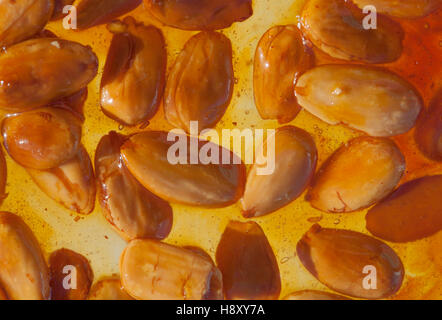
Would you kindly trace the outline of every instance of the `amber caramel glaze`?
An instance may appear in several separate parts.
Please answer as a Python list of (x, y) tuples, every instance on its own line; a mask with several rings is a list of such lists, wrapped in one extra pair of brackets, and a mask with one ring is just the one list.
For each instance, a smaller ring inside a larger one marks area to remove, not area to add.
[[(8, 174), (7, 196), (1, 209), (18, 213), (29, 225), (46, 251), (51, 252), (61, 247), (69, 248), (89, 257), (96, 279), (118, 273), (119, 257), (126, 244), (114, 231), (102, 215), (98, 205), (90, 216), (79, 219), (47, 197), (32, 181), (25, 171), (7, 156)], [(271, 26), (298, 23), (298, 16), (303, 5), (304, 0), (253, 0), (254, 15), (245, 21), (236, 24), (222, 32), (231, 39), (234, 54), (235, 87), (232, 101), (225, 115), (216, 128), (220, 134), (221, 128), (279, 128), (277, 121), (265, 121), (260, 118), (253, 100), (253, 58), (259, 39)], [(366, 210), (344, 215), (324, 214), (312, 208), (302, 195), (296, 201), (272, 214), (255, 220), (263, 229), (275, 253), (282, 280), (281, 297), (300, 290), (331, 291), (322, 285), (305, 269), (294, 254), (297, 243), (316, 220), (325, 228), (347, 229), (369, 234), (365, 227)], [(405, 30), (404, 53), (399, 60), (386, 66), (415, 85), (423, 97), (426, 106), (441, 84), (442, 58), (441, 50), (442, 14), (438, 11), (425, 18), (413, 20), (398, 20)], [(127, 134), (143, 130), (170, 130), (170, 125), (165, 121), (162, 107), (146, 129), (121, 127), (102, 113), (99, 103), (99, 89), (102, 71), (112, 35), (102, 26), (80, 31), (64, 30), (60, 21), (49, 23), (48, 28), (61, 38), (78, 41), (91, 46), (99, 58), (99, 74), (89, 86), (89, 95), (84, 107), (85, 121), (82, 140), (92, 159), (100, 138), (112, 130)], [(404, 264), (406, 273), (403, 286), (395, 298), (426, 299), (442, 299), (442, 264), (440, 256), (442, 249), (442, 232), (427, 239), (407, 244), (389, 244), (398, 254)], [(165, 241), (175, 245), (200, 247), (210, 254), (213, 258), (220, 238), (229, 220), (242, 220), (240, 207), (236, 205), (222, 209), (205, 209), (173, 204), (174, 214), (174, 224), (171, 234)], [(362, 134), (341, 126), (330, 126), (302, 110), (290, 124), (308, 131), (313, 137), (317, 145), (320, 165), (345, 142)], [(442, 164), (426, 159), (416, 147), (413, 130), (394, 139), (407, 159), (407, 171), (401, 183), (425, 175), (442, 173)], [(142, 5), (129, 15), (146, 25), (152, 23), (163, 30), (167, 45), (169, 70), (187, 40), (195, 33), (166, 27), (148, 14)], [(334, 62), (329, 58), (317, 53), (318, 63)]]

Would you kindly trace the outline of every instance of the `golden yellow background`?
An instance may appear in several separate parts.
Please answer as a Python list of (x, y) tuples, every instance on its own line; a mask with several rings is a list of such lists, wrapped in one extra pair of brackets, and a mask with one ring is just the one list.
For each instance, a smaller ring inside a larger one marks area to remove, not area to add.
[[(7, 198), (0, 209), (20, 214), (33, 230), (47, 253), (63, 247), (74, 250), (86, 256), (90, 261), (95, 274), (95, 281), (101, 277), (119, 273), (119, 257), (126, 244), (111, 228), (102, 215), (98, 202), (93, 213), (78, 220), (76, 214), (71, 213), (47, 197), (32, 181), (23, 168), (17, 165), (7, 155), (8, 173)], [(254, 105), (252, 88), (253, 58), (257, 42), (267, 29), (278, 24), (297, 24), (297, 18), (304, 1), (282, 0), (254, 0), (254, 17), (223, 31), (232, 41), (234, 50), (234, 62), (236, 81), (234, 97), (224, 118), (217, 128), (277, 128), (278, 122), (261, 120)], [(317, 221), (323, 226), (349, 229), (366, 233), (365, 226), (365, 211), (348, 214), (324, 214), (312, 208), (302, 197), (276, 213), (255, 220), (263, 227), (279, 263), (282, 281), (281, 297), (294, 291), (304, 289), (328, 290), (306, 271), (295, 255), (296, 244), (302, 235)], [(410, 244), (392, 244), (402, 259), (406, 269), (406, 279), (398, 297), (423, 298), (442, 298), (442, 233), (430, 238)], [(59, 20), (47, 27), (61, 37), (90, 45), (99, 57), (100, 73), (89, 86), (89, 97), (85, 106), (86, 120), (83, 131), (83, 142), (92, 158), (100, 138), (110, 130), (129, 133), (140, 129), (123, 128), (102, 113), (99, 104), (99, 93), (100, 77), (112, 35), (102, 26), (81, 32), (63, 29)], [(174, 214), (174, 223), (172, 231), (166, 242), (178, 245), (200, 246), (213, 256), (222, 233), (229, 219), (242, 220), (238, 204), (222, 209), (202, 209), (173, 204)], [(361, 134), (340, 126), (329, 126), (302, 110), (299, 115), (291, 124), (304, 128), (314, 136), (318, 147), (320, 164), (344, 142)], [(170, 68), (186, 40), (195, 33), (162, 27), (167, 42)], [(129, 15), (146, 24), (153, 23), (159, 26), (142, 5)], [(146, 129), (172, 129), (165, 121), (161, 110)], [(436, 172), (442, 172), (442, 168), (438, 166)]]

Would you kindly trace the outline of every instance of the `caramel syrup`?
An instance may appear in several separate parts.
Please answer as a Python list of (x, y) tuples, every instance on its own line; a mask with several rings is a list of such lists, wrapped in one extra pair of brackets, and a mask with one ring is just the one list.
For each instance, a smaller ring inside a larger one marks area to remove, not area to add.
[[(32, 181), (25, 171), (7, 156), (8, 172), (7, 198), (1, 208), (21, 215), (33, 230), (47, 253), (63, 247), (77, 251), (90, 259), (96, 280), (119, 273), (119, 257), (126, 244), (113, 230), (101, 214), (98, 201), (92, 215), (80, 217), (58, 205), (43, 193)], [(299, 24), (299, 15), (305, 0), (254, 0), (254, 16), (244, 22), (235, 24), (222, 32), (232, 40), (234, 53), (235, 87), (234, 97), (228, 111), (216, 129), (249, 128), (269, 129), (279, 127), (278, 121), (264, 121), (259, 116), (253, 101), (253, 58), (258, 41), (270, 27), (282, 24)], [(313, 223), (312, 219), (319, 216), (322, 227), (347, 229), (365, 233), (365, 210), (348, 214), (325, 214), (314, 209), (301, 196), (290, 205), (268, 216), (254, 219), (264, 230), (277, 258), (282, 281), (281, 297), (298, 290), (308, 289), (330, 291), (320, 283), (304, 268), (295, 254), (296, 244)], [(402, 76), (415, 85), (421, 94), (426, 105), (441, 85), (442, 51), (442, 20), (440, 11), (422, 19), (412, 20), (398, 20), (406, 32), (403, 55), (398, 61), (383, 66)], [(85, 120), (82, 140), (92, 159), (100, 138), (112, 130), (125, 134), (145, 130), (168, 130), (172, 128), (164, 119), (164, 114), (162, 110), (148, 123), (139, 128), (125, 128), (102, 114), (99, 103), (100, 80), (111, 36), (104, 25), (81, 32), (63, 29), (61, 21), (49, 23), (48, 28), (60, 37), (92, 46), (100, 61), (99, 76), (88, 86), (89, 94), (84, 108)], [(402, 288), (394, 298), (427, 299), (442, 299), (442, 232), (434, 236), (417, 242), (405, 244), (390, 244), (396, 251), (404, 263), (406, 275)], [(175, 245), (201, 247), (213, 257), (222, 233), (230, 220), (243, 220), (238, 205), (216, 210), (191, 207), (173, 204), (174, 214), (174, 224), (171, 234), (165, 241)], [(290, 123), (306, 130), (315, 138), (319, 153), (319, 165), (323, 163), (340, 145), (361, 134), (343, 126), (329, 126), (304, 110)], [(415, 146), (412, 130), (406, 134), (394, 138), (406, 157), (408, 169), (403, 181), (426, 175), (442, 173), (442, 163), (436, 163), (425, 158)], [(167, 41), (169, 70), (186, 41), (195, 33), (162, 26), (141, 6), (129, 14), (144, 24), (153, 24), (161, 28)], [(342, 61), (336, 61), (316, 51), (318, 63), (347, 63)]]

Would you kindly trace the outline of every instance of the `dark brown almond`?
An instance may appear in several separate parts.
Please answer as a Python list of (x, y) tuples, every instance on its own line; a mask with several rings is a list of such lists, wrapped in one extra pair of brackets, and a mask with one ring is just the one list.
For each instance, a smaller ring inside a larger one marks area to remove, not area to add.
[(366, 216), (366, 223), (367, 229), (374, 235), (385, 240), (395, 242), (409, 242), (428, 237), (442, 230), (442, 202), (440, 198), (442, 193), (442, 175), (429, 176), (410, 181), (404, 184), (388, 197), (371, 209)]
[(271, 246), (268, 241), (266, 236), (260, 226), (254, 222), (248, 222), (246, 223), (231, 221), (226, 228), (222, 236), (216, 252), (216, 262), (223, 275), (224, 288), (226, 299), (243, 299), (247, 300), (252, 299), (278, 299), (281, 288), (281, 282), (279, 270), (277, 262)]

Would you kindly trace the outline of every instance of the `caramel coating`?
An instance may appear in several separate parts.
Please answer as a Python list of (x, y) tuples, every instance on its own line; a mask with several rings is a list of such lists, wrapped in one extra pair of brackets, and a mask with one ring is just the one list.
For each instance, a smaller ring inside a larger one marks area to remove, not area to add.
[(353, 0), (353, 2), (361, 8), (370, 5), (376, 7), (377, 12), (401, 18), (409, 18), (411, 19), (423, 17), (429, 14), (434, 11), (441, 6), (442, 2), (439, 0), (399, 0), (401, 1), (393, 0)]
[(442, 90), (440, 90), (433, 99), (428, 109), (424, 112), (417, 124), (415, 134), (415, 139), (418, 146), (424, 155), (433, 160), (438, 161), (442, 161)]

